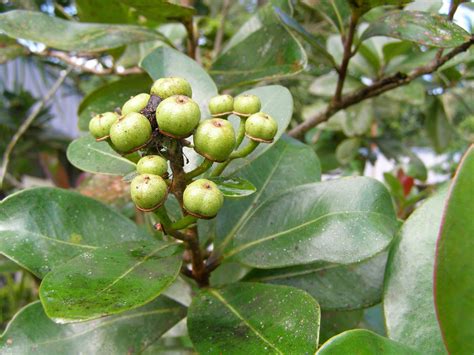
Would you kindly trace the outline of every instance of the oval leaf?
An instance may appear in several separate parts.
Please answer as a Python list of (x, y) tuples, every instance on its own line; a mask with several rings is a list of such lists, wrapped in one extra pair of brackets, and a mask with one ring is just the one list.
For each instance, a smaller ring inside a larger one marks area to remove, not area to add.
[(446, 347), (451, 354), (474, 353), (474, 305), (473, 301), (474, 269), (474, 262), (473, 258), (474, 252), (474, 222), (471, 215), (474, 210), (474, 146), (470, 147), (459, 167), (451, 188), (444, 212), (443, 220), (438, 238), (437, 247), (435, 273), (435, 301), (438, 318)]
[(267, 201), (258, 208), (236, 235), (232, 249), (225, 256), (235, 256), (241, 263), (258, 268), (272, 268), (312, 263), (321, 261), (334, 263), (349, 264), (362, 261), (378, 253), (386, 248), (392, 239), (397, 227), (397, 222), (390, 195), (384, 185), (370, 178), (356, 177), (304, 185), (290, 190)]
[(387, 334), (390, 338), (401, 342), (426, 353), (435, 354), (444, 354), (445, 352), (435, 314), (433, 298), (433, 276), (435, 244), (440, 224), (445, 193), (430, 198), (409, 217), (404, 224), (396, 241), (390, 253), (386, 273), (384, 295), (384, 310), (386, 322)]
[(186, 308), (167, 298), (162, 296), (147, 305), (125, 313), (79, 324), (60, 325), (54, 322), (45, 314), (40, 302), (35, 302), (25, 307), (17, 313), (0, 338), (0, 354), (42, 354), (46, 355), (55, 354), (123, 354), (130, 353), (132, 348), (134, 352), (140, 353), (186, 316)]
[(393, 355), (409, 355), (422, 354), (400, 343), (385, 338), (367, 330), (356, 329), (354, 330), (349, 330), (331, 338), (317, 351), (316, 355), (342, 355), (351, 354), (355, 351), (360, 355), (386, 354)]
[(49, 317), (60, 323), (88, 320), (125, 311), (142, 305), (154, 299), (176, 279), (181, 268), (182, 258), (179, 245), (174, 243), (129, 242), (108, 247), (104, 247), (85, 252), (56, 268), (45, 276), (41, 285), (39, 294), (46, 313)]
[(428, 46), (441, 47), (455, 47), (470, 40), (470, 36), (465, 30), (441, 16), (436, 14), (417, 11), (394, 11), (380, 18), (375, 22), (370, 25), (361, 37), (361, 41), (374, 36), (385, 36), (409, 41)]
[(256, 192), (256, 187), (252, 183), (245, 179), (237, 177), (215, 177), (210, 179), (216, 184), (225, 197), (232, 198), (246, 197)]
[(185, 20), (191, 18), (195, 12), (194, 8), (186, 6), (175, 4), (169, 1), (161, 0), (121, 0), (121, 3), (125, 4), (129, 6), (135, 10), (138, 14), (155, 21), (174, 20)]
[(53, 268), (63, 264), (64, 262), (85, 251), (92, 251), (98, 247), (134, 240), (142, 240), (149, 237), (143, 234), (135, 224), (112, 209), (94, 200), (70, 191), (51, 188), (36, 188), (19, 192), (8, 197), (0, 203), (0, 252), (37, 276), (42, 277)]
[(363, 262), (348, 265), (326, 264), (321, 263), (284, 268), (265, 270), (255, 269), (246, 276), (245, 280), (256, 281), (295, 287), (306, 291), (315, 298), (324, 310), (345, 310), (365, 308), (380, 302), (382, 294), (383, 282), (387, 253), (383, 252)]
[(275, 353), (280, 354), (308, 354), (313, 353), (317, 350), (320, 314), (319, 306), (315, 300), (303, 291), (288, 287), (267, 285), (255, 283), (237, 283), (221, 289), (212, 289), (202, 290), (194, 299), (189, 309), (187, 322), (190, 336), (197, 351), (201, 353), (212, 354), (246, 353), (251, 354)]
[(83, 52), (99, 52), (133, 43), (157, 40), (167, 40), (158, 32), (141, 26), (123, 25), (113, 25), (82, 23), (68, 21), (54, 17), (38, 12), (19, 10), (15, 10), (0, 14), (0, 30), (11, 37), (24, 39), (42, 43), (50, 47), (66, 51)]
[(67, 157), (70, 163), (82, 170), (88, 172), (115, 175), (126, 175), (135, 171), (136, 169), (136, 164), (115, 152), (106, 141), (98, 142), (89, 134), (76, 139), (69, 144), (67, 151)]
[(148, 93), (152, 84), (151, 79), (146, 75), (138, 75), (129, 77), (112, 82), (98, 88), (86, 96), (81, 102), (78, 108), (78, 112), (79, 120), (78, 125), (80, 130), (84, 131), (88, 131), (88, 127), (90, 119), (97, 114), (115, 110), (117, 108), (121, 108), (124, 103), (131, 97), (143, 92)]

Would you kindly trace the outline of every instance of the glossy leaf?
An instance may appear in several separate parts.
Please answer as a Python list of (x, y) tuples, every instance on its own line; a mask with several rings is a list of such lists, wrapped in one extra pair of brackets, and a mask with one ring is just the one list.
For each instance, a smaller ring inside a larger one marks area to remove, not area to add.
[(473, 353), (474, 349), (474, 302), (472, 297), (473, 293), (474, 278), (473, 274), (474, 266), (473, 256), (474, 246), (474, 222), (472, 218), (472, 211), (474, 211), (474, 146), (471, 146), (460, 164), (449, 193), (443, 215), (443, 219), (437, 243), (435, 274), (435, 288), (434, 293), (436, 311), (446, 347), (451, 354)]
[[(257, 207), (272, 196), (292, 187), (311, 182), (320, 181), (320, 167), (319, 162), (312, 148), (288, 137), (284, 137), (275, 144), (271, 149), (248, 165), (235, 172), (230, 176), (244, 178), (252, 183), (258, 191), (247, 198), (236, 200), (226, 199), (223, 207), (214, 221), (206, 222), (215, 224), (216, 242), (220, 251), (228, 247), (236, 234), (247, 222)], [(205, 231), (201, 230), (201, 234), (206, 235)]]
[(216, 177), (211, 179), (218, 187), (225, 197), (232, 198), (238, 198), (248, 196), (256, 192), (256, 187), (252, 183), (245, 179), (237, 177)]
[(85, 252), (54, 269), (46, 275), (41, 285), (39, 295), (47, 315), (57, 322), (64, 323), (88, 320), (125, 311), (146, 304), (155, 298), (175, 280), (180, 270), (182, 261), (181, 248), (175, 243), (130, 242), (100, 248)]
[(347, 264), (359, 262), (372, 256), (385, 249), (391, 241), (397, 227), (397, 223), (390, 195), (384, 186), (375, 180), (363, 177), (355, 177), (310, 184), (299, 186), (268, 200), (256, 209), (247, 222), (236, 234), (232, 248), (225, 256), (235, 256), (241, 263), (258, 268), (272, 268), (320, 262)]
[(137, 165), (113, 150), (106, 141), (98, 142), (89, 133), (71, 142), (67, 150), (67, 157), (70, 163), (82, 170), (88, 172), (115, 175), (126, 175), (135, 171)]
[(88, 125), (91, 118), (98, 114), (110, 111), (112, 112), (119, 108), (131, 97), (143, 92), (148, 93), (150, 90), (152, 82), (147, 75), (139, 75), (128, 77), (107, 84), (98, 88), (86, 96), (81, 102), (78, 108), (78, 112), (79, 120), (78, 124), (81, 131), (88, 131)]
[(49, 47), (67, 51), (82, 52), (99, 52), (133, 43), (156, 40), (158, 39), (166, 40), (159, 32), (139, 26), (123, 25), (113, 25), (82, 23), (68, 21), (47, 15), (40, 12), (35, 12), (19, 10), (15, 10), (0, 14), (0, 30), (11, 37), (24, 39), (43, 43)]
[(27, 53), (27, 50), (15, 40), (4, 35), (0, 35), (0, 64), (3, 64), (10, 60)]
[(112, 209), (94, 200), (70, 191), (52, 188), (36, 188), (22, 191), (9, 196), (0, 203), (0, 253), (13, 260), (37, 276), (42, 277), (52, 269), (61, 265), (68, 260), (86, 251), (93, 251), (99, 247), (129, 241), (137, 241), (150, 237), (143, 234), (135, 224)]
[(211, 78), (203, 68), (197, 63), (185, 55), (173, 49), (165, 47), (159, 47), (143, 59), (140, 65), (154, 80), (164, 77), (177, 76), (184, 78), (191, 84), (193, 94), (192, 98), (199, 104), (203, 120), (210, 115), (208, 108), (208, 102), (210, 98), (217, 95), (217, 87)]
[(433, 354), (441, 354), (445, 353), (438, 324), (436, 320), (433, 298), (433, 278), (435, 247), (436, 240), (440, 224), (445, 195), (441, 192), (428, 200), (413, 213), (404, 224), (397, 239), (391, 251), (387, 265), (384, 294), (384, 311), (386, 322), (387, 335), (394, 340), (399, 341), (423, 352)]
[(469, 41), (470, 37), (468, 33), (456, 24), (439, 15), (416, 11), (398, 11), (389, 13), (370, 25), (362, 35), (361, 40), (376, 36), (385, 36), (409, 41), (428, 46), (441, 47), (453, 47), (458, 46), (465, 42)]
[(288, 287), (267, 285), (255, 283), (236, 283), (221, 289), (212, 289), (202, 290), (194, 299), (188, 311), (188, 327), (190, 336), (197, 351), (201, 353), (212, 354), (237, 353), (260, 354), (266, 353), (289, 354), (300, 354), (313, 353), (317, 350), (320, 315), (319, 306), (313, 298), (303, 291)]
[(28, 354), (32, 353), (40, 355), (61, 354), (123, 354), (143, 351), (186, 315), (186, 308), (180, 304), (162, 296), (147, 305), (125, 313), (96, 320), (77, 324), (57, 324), (48, 318), (39, 302), (32, 303), (18, 312), (9, 324), (0, 339), (0, 354)]
[(415, 355), (420, 353), (408, 347), (403, 344), (386, 338), (367, 330), (356, 329), (354, 330), (350, 330), (333, 337), (323, 344), (316, 354), (319, 355), (344, 355), (353, 353), (356, 349), (358, 355), (372, 355), (376, 354), (399, 355)]
[(381, 301), (383, 282), (387, 253), (383, 252), (363, 262), (348, 265), (326, 264), (322, 263), (267, 270), (259, 270), (255, 269), (246, 276), (245, 280), (265, 282), (275, 284), (291, 286), (304, 290), (313, 296), (324, 310), (344, 310), (365, 308)]
[(307, 62), (306, 54), (300, 43), (290, 34), (286, 28), (279, 24), (273, 24), (264, 27), (254, 32), (242, 41), (229, 49), (216, 59), (211, 68), (210, 72), (213, 77), (221, 88), (225, 88), (252, 83), (263, 80), (273, 80), (295, 74), (303, 70)]
[[(283, 86), (277, 85), (271, 85), (269, 86), (263, 86), (248, 90), (242, 93), (249, 94), (253, 94), (259, 97), (261, 101), (261, 111), (268, 114), (277, 121), (278, 126), (278, 130), (273, 143), (263, 143), (258, 146), (254, 152), (242, 159), (236, 159), (231, 162), (224, 172), (223, 176), (228, 176), (237, 170), (246, 166), (273, 146), (283, 134), (290, 123), (293, 111), (293, 99), (289, 90)], [(236, 116), (230, 116), (229, 120), (233, 123), (235, 129), (237, 132), (239, 121)], [(249, 143), (246, 137), (242, 143), (242, 147)]]
[(183, 20), (191, 18), (196, 11), (191, 7), (176, 4), (172, 2), (163, 0), (120, 0), (120, 2), (129, 6), (135, 10), (140, 15), (154, 21), (175, 20)]

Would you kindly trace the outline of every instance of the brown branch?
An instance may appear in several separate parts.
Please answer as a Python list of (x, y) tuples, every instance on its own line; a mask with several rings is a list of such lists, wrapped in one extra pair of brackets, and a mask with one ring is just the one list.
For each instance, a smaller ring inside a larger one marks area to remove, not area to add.
[(221, 20), (219, 28), (217, 30), (214, 43), (213, 56), (215, 58), (217, 57), (221, 50), (225, 29), (225, 24), (229, 10), (231, 6), (231, 1), (229, 0), (224, 0), (223, 3), (221, 13)]
[(348, 67), (351, 57), (355, 54), (352, 51), (352, 45), (357, 24), (358, 20), (358, 16), (356, 12), (353, 12), (351, 18), (348, 33), (344, 40), (344, 47), (343, 58), (340, 67), (338, 71), (339, 73), (337, 85), (333, 100), (334, 103), (338, 103), (340, 101), (344, 84), (346, 77)]
[(336, 113), (341, 110), (358, 103), (366, 99), (377, 96), (385, 92), (404, 85), (408, 84), (420, 76), (433, 73), (448, 61), (457, 55), (467, 50), (470, 46), (474, 44), (474, 35), (469, 41), (455, 48), (445, 55), (435, 59), (428, 64), (415, 69), (408, 74), (400, 73), (400, 72), (381, 79), (368, 86), (345, 95), (341, 97), (340, 102), (332, 102), (327, 106), (325, 110), (298, 125), (289, 131), (290, 136), (301, 138), (304, 133), (319, 124), (326, 121)]
[(185, 27), (187, 31), (188, 37), (187, 42), (188, 56), (193, 59), (196, 60), (197, 45), (197, 40), (195, 34), (193, 18), (191, 16), (191, 18), (183, 22), (183, 24)]

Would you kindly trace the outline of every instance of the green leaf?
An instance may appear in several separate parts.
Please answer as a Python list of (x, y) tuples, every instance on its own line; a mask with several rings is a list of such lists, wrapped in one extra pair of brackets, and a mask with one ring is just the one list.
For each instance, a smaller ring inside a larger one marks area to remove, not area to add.
[(319, 355), (341, 355), (352, 354), (355, 350), (358, 355), (379, 355), (383, 354), (392, 355), (409, 355), (422, 354), (402, 344), (378, 335), (368, 330), (356, 329), (354, 330), (350, 330), (333, 337), (323, 344), (316, 354)]
[(386, 271), (384, 295), (384, 311), (388, 336), (392, 339), (403, 343), (425, 353), (434, 354), (445, 354), (439, 329), (436, 319), (433, 298), (433, 276), (435, 245), (440, 224), (445, 194), (440, 192), (428, 200), (421, 206), (406, 220), (390, 253)]
[(128, 242), (112, 246), (108, 246), (85, 252), (57, 267), (47, 274), (41, 284), (39, 295), (47, 315), (58, 323), (64, 323), (89, 320), (112, 314), (118, 313), (144, 305), (154, 299), (174, 281), (179, 273), (182, 262), (181, 247), (175, 243)]
[(143, 59), (140, 65), (154, 80), (164, 77), (177, 76), (184, 78), (190, 83), (193, 91), (193, 98), (200, 106), (202, 117), (204, 119), (210, 116), (208, 105), (210, 98), (217, 95), (217, 87), (211, 78), (203, 68), (197, 63), (185, 55), (173, 49), (165, 47), (159, 47)]
[[(332, 97), (336, 89), (338, 79), (338, 75), (333, 71), (328, 73), (317, 77), (311, 84), (309, 88), (309, 92), (314, 95), (324, 97)], [(345, 94), (360, 88), (364, 86), (360, 81), (351, 77), (347, 77), (345, 81), (343, 90), (343, 94)]]
[(319, 13), (321, 17), (334, 26), (334, 28), (340, 31), (341, 27), (345, 26), (350, 18), (351, 14), (351, 9), (349, 5), (347, 0), (316, 1), (312, 0), (303, 0), (307, 5), (311, 7)]
[(272, 24), (255, 31), (243, 40), (233, 46), (218, 57), (212, 65), (210, 72), (213, 77), (221, 88), (226, 88), (240, 85), (244, 85), (264, 80), (274, 80), (296, 74), (303, 70), (307, 63), (307, 59), (306, 54), (302, 46), (286, 28), (280, 24)]
[(3, 64), (10, 60), (22, 55), (27, 54), (26, 48), (21, 45), (15, 40), (4, 35), (0, 35), (0, 64)]
[(323, 307), (321, 310), (321, 322), (319, 339), (320, 343), (323, 343), (334, 336), (344, 331), (350, 330), (358, 327), (363, 318), (364, 312), (362, 309), (346, 311), (326, 311)]
[(80, 130), (84, 131), (88, 131), (88, 127), (90, 119), (97, 114), (115, 110), (117, 108), (121, 108), (124, 103), (131, 97), (143, 92), (148, 93), (152, 84), (152, 82), (147, 75), (139, 75), (128, 77), (104, 85), (98, 88), (86, 96), (81, 102), (78, 108), (78, 112), (79, 120), (78, 125)]
[(115, 152), (106, 141), (97, 142), (90, 134), (86, 135), (76, 139), (69, 144), (67, 151), (67, 157), (70, 163), (82, 170), (88, 172), (115, 175), (126, 175), (136, 170), (136, 164)]
[(424, 104), (425, 100), (425, 88), (422, 83), (417, 82), (413, 82), (408, 85), (404, 86), (389, 91), (385, 94), (391, 99), (403, 103), (407, 103), (416, 106), (420, 106)]
[(147, 305), (129, 312), (88, 322), (64, 325), (55, 323), (45, 314), (40, 302), (33, 303), (20, 310), (9, 324), (0, 339), (0, 354), (36, 354), (40, 355), (61, 354), (126, 354), (132, 351), (140, 353), (153, 343), (186, 315), (186, 308), (167, 298), (162, 296)]
[[(258, 192), (244, 199), (232, 200), (226, 199), (223, 207), (219, 212), (217, 218), (212, 221), (203, 222), (200, 227), (206, 223), (215, 225), (217, 236), (216, 247), (221, 251), (228, 247), (236, 234), (246, 223), (255, 211), (257, 207), (272, 196), (292, 187), (306, 183), (319, 181), (321, 176), (319, 162), (312, 148), (288, 137), (284, 137), (275, 144), (271, 149), (248, 165), (233, 173), (230, 177), (240, 177), (252, 182)], [(206, 236), (206, 232), (200, 228), (201, 234)]]
[(75, 0), (78, 15), (81, 22), (106, 23), (122, 24), (130, 22), (131, 18), (129, 15), (127, 7), (122, 4), (120, 0), (104, 0), (100, 1), (88, 0)]
[[(260, 144), (251, 154), (242, 159), (236, 159), (231, 162), (223, 174), (227, 176), (239, 169), (246, 166), (273, 146), (279, 139), (286, 130), (291, 120), (293, 111), (293, 99), (289, 90), (283, 86), (277, 85), (271, 85), (269, 86), (261, 86), (244, 92), (241, 94), (253, 94), (259, 97), (261, 101), (261, 111), (266, 113), (275, 119), (278, 125), (278, 130), (273, 143)], [(239, 123), (239, 119), (235, 116), (230, 116), (229, 120), (233, 123), (235, 129), (237, 133)], [(242, 144), (242, 147), (248, 144), (249, 140), (245, 138)]]
[(451, 187), (444, 211), (442, 223), (437, 243), (435, 274), (435, 305), (441, 330), (447, 350), (452, 354), (474, 353), (474, 302), (472, 297), (474, 281), (474, 263), (473, 259), (474, 243), (473, 239), (474, 233), (474, 222), (472, 218), (472, 211), (474, 211), (474, 146), (471, 146), (461, 162)]
[(236, 198), (245, 197), (250, 195), (256, 192), (256, 187), (252, 183), (245, 179), (237, 177), (215, 177), (210, 179), (215, 182), (219, 189), (224, 195), (225, 197), (232, 198)]
[(265, 270), (253, 269), (244, 280), (265, 282), (275, 284), (291, 286), (304, 290), (313, 296), (324, 310), (346, 310), (364, 308), (380, 302), (382, 294), (383, 282), (387, 253), (383, 252), (360, 263), (344, 265), (321, 263), (284, 268)]
[(349, 164), (353, 160), (356, 158), (359, 153), (358, 150), (360, 148), (361, 142), (360, 138), (347, 138), (338, 145), (336, 149), (336, 157), (339, 162), (343, 165)]
[(183, 20), (190, 19), (195, 13), (194, 8), (180, 5), (164, 0), (120, 0), (120, 2), (129, 6), (135, 10), (140, 15), (151, 20), (157, 21), (174, 20)]
[(438, 97), (434, 97), (430, 105), (429, 106), (425, 116), (425, 127), (429, 138), (436, 152), (440, 153), (447, 149), (453, 137), (453, 129), (448, 119), (444, 105), (442, 101)]
[(98, 247), (129, 241), (136, 241), (148, 238), (133, 222), (110, 208), (94, 200), (70, 191), (52, 188), (34, 188), (10, 195), (0, 203), (0, 253), (13, 260), (40, 278), (51, 270), (85, 251), (92, 251)]
[(414, 0), (350, 0), (348, 1), (354, 12), (355, 10), (360, 16), (375, 7), (391, 5), (396, 6), (402, 6), (409, 3)]
[(303, 291), (288, 287), (267, 285), (255, 283), (236, 283), (221, 289), (212, 289), (202, 290), (194, 299), (188, 311), (188, 328), (191, 339), (198, 352), (208, 354), (239, 354), (243, 353), (252, 354), (274, 353), (281, 354), (310, 354), (316, 351), (318, 343), (319, 324), (320, 316), (319, 306), (313, 298)]
[(49, 47), (66, 51), (83, 52), (99, 52), (133, 43), (156, 40), (167, 40), (159, 32), (139, 26), (123, 25), (108, 25), (85, 23), (81, 23), (68, 21), (37, 12), (18, 10), (15, 10), (0, 14), (0, 30), (4, 32), (11, 37), (24, 39), (43, 43)]
[(458, 46), (465, 42), (469, 41), (470, 37), (468, 33), (456, 24), (439, 15), (415, 11), (396, 11), (387, 14), (371, 24), (361, 36), (361, 41), (374, 36), (385, 36), (409, 41), (428, 46), (448, 48)]
[(258, 268), (272, 268), (321, 262), (349, 264), (362, 261), (385, 249), (391, 241), (398, 225), (390, 196), (384, 185), (373, 179), (362, 177), (355, 177), (299, 186), (268, 200), (256, 209), (243, 227), (239, 229), (233, 241), (233, 247), (224, 256), (234, 256), (243, 264)]

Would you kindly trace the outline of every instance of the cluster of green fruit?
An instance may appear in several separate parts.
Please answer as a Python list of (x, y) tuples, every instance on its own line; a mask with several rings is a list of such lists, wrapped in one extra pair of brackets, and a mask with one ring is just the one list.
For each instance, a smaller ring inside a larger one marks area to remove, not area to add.
[[(223, 196), (215, 183), (204, 178), (192, 182), (192, 177), (210, 168), (214, 162), (221, 163), (223, 169), (233, 159), (245, 156), (255, 149), (258, 144), (272, 142), (278, 128), (275, 120), (267, 114), (260, 112), (261, 106), (260, 100), (256, 95), (244, 94), (234, 98), (229, 95), (220, 95), (212, 98), (209, 103), (209, 110), (213, 117), (202, 121), (199, 105), (192, 99), (192, 87), (185, 79), (174, 77), (160, 79), (154, 82), (150, 94), (144, 93), (132, 97), (122, 106), (120, 114), (116, 112), (108, 112), (97, 115), (90, 120), (89, 129), (92, 135), (99, 141), (106, 140), (113, 149), (127, 157), (133, 154), (138, 155), (137, 166), (137, 176), (131, 181), (131, 197), (138, 208), (145, 211), (153, 211), (163, 204), (172, 185), (168, 179), (168, 162), (159, 149), (150, 155), (150, 147), (162, 147), (158, 143), (172, 140), (183, 142), (185, 138), (193, 135), (193, 145), (187, 142), (199, 154), (205, 158), (201, 167), (188, 174), (189, 180), (183, 194), (183, 207), (190, 215), (200, 218), (213, 218), (223, 204)], [(232, 114), (238, 115), (241, 121), (239, 130), (236, 135), (232, 124), (226, 119)], [(237, 151), (245, 135), (249, 138), (248, 146)]]

